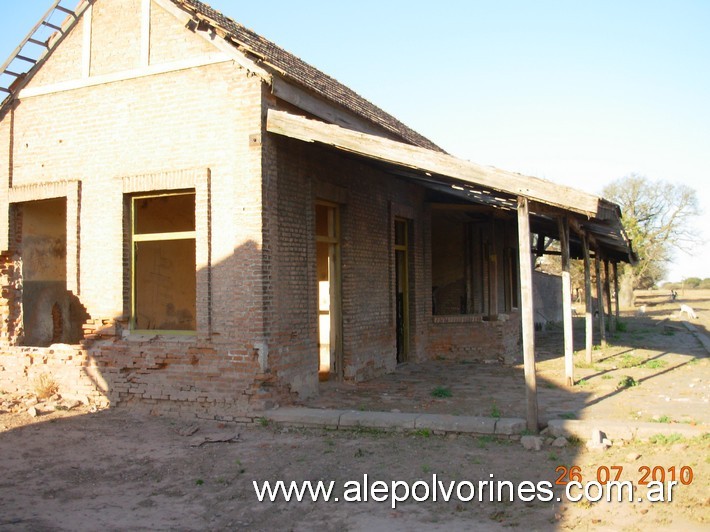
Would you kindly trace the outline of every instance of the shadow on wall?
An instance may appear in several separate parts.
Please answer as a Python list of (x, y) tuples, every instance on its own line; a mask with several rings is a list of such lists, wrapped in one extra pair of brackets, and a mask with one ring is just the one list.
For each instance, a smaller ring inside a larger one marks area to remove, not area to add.
[[(197, 332), (148, 330), (129, 331), (129, 314), (103, 318), (89, 316), (79, 300), (65, 290), (60, 282), (21, 282), (21, 267), (15, 266), (15, 280), (5, 276), (3, 291), (11, 296), (4, 307), (7, 314), (6, 324), (17, 323), (14, 339), (7, 324), (3, 336), (10, 339), (9, 346), (2, 351), (0, 362), (0, 388), (27, 391), (40, 375), (49, 374), (56, 380), (62, 395), (84, 397), (101, 406), (140, 402), (156, 412), (197, 414), (201, 417), (245, 421), (247, 413), (294, 401), (291, 384), (318, 390), (318, 358), (315, 310), (301, 319), (311, 324), (295, 332), (289, 330), (288, 338), (264, 338), (264, 327), (276, 330), (275, 315), (286, 316), (290, 314), (279, 301), (273, 313), (265, 317), (262, 305), (262, 250), (253, 240), (238, 247), (228, 258), (208, 268), (195, 268), (195, 253), (190, 256), (195, 279), (193, 284)], [(169, 279), (172, 274), (183, 275), (185, 257), (163, 254), (174, 247), (151, 252), (151, 263), (144, 271), (167, 278), (162, 290), (143, 296), (151, 298), (148, 310), (163, 306), (161, 312), (168, 316), (177, 305), (166, 288), (174, 285), (182, 299), (184, 287)], [(293, 282), (310, 277), (308, 262), (304, 262)], [(4, 254), (7, 263), (22, 264), (20, 257)], [(22, 306), (33, 309), (22, 316)], [(124, 273), (130, 286), (131, 273)]]
[(54, 281), (30, 281), (23, 284), (22, 302), (24, 311), (23, 320), (24, 336), (22, 340), (23, 345), (45, 347), (58, 343), (69, 344), (78, 344), (83, 338), (83, 325), (90, 317), (80, 300), (71, 292), (66, 290), (65, 283)]

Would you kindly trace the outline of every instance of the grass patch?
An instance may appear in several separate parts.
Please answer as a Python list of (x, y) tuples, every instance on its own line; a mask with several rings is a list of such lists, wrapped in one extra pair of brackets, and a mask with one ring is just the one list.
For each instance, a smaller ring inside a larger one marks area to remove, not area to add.
[(501, 413), (497, 405), (495, 404), (494, 403), (491, 409), (491, 417), (498, 419), (501, 417)]
[(617, 388), (622, 389), (638, 386), (640, 384), (631, 376), (626, 375), (628, 376), (624, 376), (618, 381), (617, 386)]
[(380, 428), (364, 427), (357, 427), (352, 431), (360, 435), (379, 436), (386, 434), (386, 430)]
[(653, 360), (648, 360), (639, 366), (642, 368), (647, 369), (660, 369), (665, 368), (668, 364), (667, 362), (662, 360), (655, 359)]
[(574, 365), (575, 365), (576, 368), (583, 369), (592, 369), (596, 371), (602, 371), (605, 369), (595, 363), (589, 363), (585, 361), (587, 360), (581, 359), (583, 360), (576, 361)]
[(58, 392), (58, 385), (52, 376), (47, 373), (43, 373), (36, 377), (33, 383), (33, 390), (38, 399), (47, 399)]
[(641, 357), (627, 353), (621, 356), (621, 359), (615, 362), (615, 365), (620, 368), (630, 368), (635, 367), (640, 365), (645, 361)]
[(419, 429), (414, 432), (414, 436), (427, 438), (431, 437), (432, 433), (431, 429), (427, 428), (422, 428), (424, 429)]
[(606, 375), (602, 375), (601, 378), (603, 380), (609, 380), (613, 379), (613, 376), (608, 374), (604, 374)]
[(589, 381), (585, 379), (582, 379), (576, 383), (576, 386), (583, 387), (585, 387), (589, 385)]
[(577, 418), (576, 413), (572, 412), (567, 412), (560, 415), (560, 418), (564, 419), (568, 419), (570, 420), (575, 419)]
[(616, 324), (616, 331), (619, 332), (627, 332), (628, 328), (627, 323), (617, 319)]
[(491, 436), (481, 436), (477, 438), (476, 443), (477, 447), (481, 448), (482, 449), (487, 449), (487, 446), (491, 444), (495, 441), (495, 438)]
[(672, 421), (670, 417), (666, 415), (662, 415), (664, 416), (661, 416), (657, 419), (652, 419), (653, 422), (660, 423), (671, 423)]
[(453, 396), (451, 389), (447, 387), (441, 386), (437, 386), (432, 390), (431, 395), (437, 398), (449, 398)]
[(670, 435), (658, 434), (650, 437), (649, 442), (653, 444), (664, 445), (670, 445), (681, 442), (684, 439), (682, 435), (675, 433)]

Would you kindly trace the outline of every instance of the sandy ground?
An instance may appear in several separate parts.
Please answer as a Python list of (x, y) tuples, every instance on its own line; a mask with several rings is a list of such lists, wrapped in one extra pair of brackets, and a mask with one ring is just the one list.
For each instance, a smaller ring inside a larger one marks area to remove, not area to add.
[[(558, 449), (547, 440), (541, 451), (526, 451), (518, 441), (459, 435), (440, 436), (427, 433), (387, 433), (375, 430), (341, 431), (290, 428), (265, 425), (241, 426), (153, 417), (127, 408), (95, 412), (56, 399), (53, 412), (46, 401), (37, 405), (38, 417), (29, 416), (26, 401), (32, 398), (0, 394), (0, 530), (275, 530), (493, 530), (510, 527), (534, 530), (707, 530), (710, 526), (710, 436), (689, 440), (671, 437), (623, 445), (620, 441), (605, 451), (591, 451), (577, 441)], [(555, 384), (561, 373), (555, 356), (543, 357), (540, 370), (551, 387), (541, 386), (541, 393), (561, 394), (559, 401), (550, 399), (547, 416), (579, 417), (608, 415), (620, 419), (636, 417), (666, 423), (707, 423), (707, 357), (693, 336), (674, 328), (678, 321), (662, 322), (678, 303), (666, 303), (662, 294), (644, 294), (638, 299), (647, 309), (645, 316), (627, 318), (627, 331), (612, 339), (610, 348), (595, 352), (595, 362), (588, 367), (578, 355), (578, 377), (586, 381), (572, 393)], [(343, 496), (343, 484), (350, 480), (376, 480), (431, 481), (433, 473), (445, 482), (495, 480), (555, 482), (558, 467), (579, 465), (584, 481), (593, 480), (604, 467), (623, 466), (621, 478), (639, 484), (645, 468), (663, 470), (667, 480), (685, 466), (693, 469), (693, 482), (675, 487), (672, 502), (574, 503), (566, 501), (559, 485), (551, 502), (405, 502), (392, 509), (387, 502), (257, 502), (252, 481), (336, 481), (335, 495)], [(701, 317), (694, 324), (707, 328), (710, 315), (710, 294), (685, 294)], [(443, 404), (412, 396), (406, 404), (439, 409)], [(627, 374), (642, 384), (618, 391), (616, 381)], [(502, 394), (495, 408), (512, 412), (517, 408)], [(540, 347), (555, 352), (554, 330)], [(204, 443), (206, 439), (231, 439), (228, 443)], [(648, 360), (661, 360), (667, 364), (648, 364)], [(480, 408), (490, 414), (491, 402)]]

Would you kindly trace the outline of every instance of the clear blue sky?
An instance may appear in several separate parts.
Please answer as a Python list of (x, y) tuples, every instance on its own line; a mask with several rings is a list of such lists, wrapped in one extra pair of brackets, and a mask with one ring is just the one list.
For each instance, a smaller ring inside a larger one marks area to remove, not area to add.
[[(606, 183), (635, 171), (651, 178), (685, 183), (698, 191), (703, 214), (698, 221), (699, 232), (707, 241), (710, 233), (710, 0), (639, 0), (582, 2), (566, 0), (484, 0), (425, 2), (390, 0), (348, 2), (273, 0), (269, 3), (215, 0), (210, 4), (346, 84), (460, 158), (550, 179), (599, 194)], [(3, 31), (0, 35), (0, 55), (4, 60), (50, 4), (50, 0), (0, 0)], [(679, 255), (668, 277), (675, 281), (687, 276), (710, 277), (710, 246), (702, 245), (690, 255)]]

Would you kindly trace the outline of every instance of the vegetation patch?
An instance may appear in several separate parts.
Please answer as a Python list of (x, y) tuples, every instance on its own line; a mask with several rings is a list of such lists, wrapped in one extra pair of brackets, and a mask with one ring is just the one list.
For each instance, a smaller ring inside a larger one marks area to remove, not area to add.
[(33, 390), (38, 399), (47, 399), (58, 392), (58, 385), (51, 375), (47, 373), (43, 373), (36, 378), (33, 383)]
[(437, 398), (449, 398), (453, 396), (451, 389), (447, 387), (443, 386), (437, 386), (432, 390), (431, 395)]
[(653, 360), (648, 360), (642, 364), (639, 366), (645, 369), (658, 369), (665, 368), (668, 364), (667, 362), (662, 360), (655, 359)]
[(640, 384), (631, 376), (626, 375), (621, 378), (617, 384), (617, 388), (622, 389), (638, 386)]
[(628, 353), (623, 355), (622, 355), (620, 359), (615, 361), (615, 365), (620, 368), (630, 368), (635, 367), (640, 365), (645, 362), (641, 357)]
[(650, 437), (649, 442), (653, 444), (664, 445), (670, 445), (681, 442), (684, 439), (682, 435), (675, 433), (670, 435), (658, 434)]

